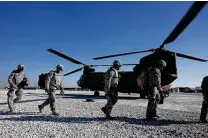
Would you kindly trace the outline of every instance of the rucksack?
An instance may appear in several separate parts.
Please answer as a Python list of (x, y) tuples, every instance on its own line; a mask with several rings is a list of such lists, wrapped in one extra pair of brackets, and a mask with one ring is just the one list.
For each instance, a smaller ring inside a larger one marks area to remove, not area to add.
[(28, 86), (28, 80), (29, 79), (25, 78), (18, 84), (18, 87), (22, 88), (26, 88), (24, 87)]
[(39, 76), (38, 85), (40, 88), (41, 89), (45, 89), (45, 84), (46, 78), (47, 78), (49, 74), (53, 72), (54, 74), (54, 71), (50, 71), (49, 73), (43, 73), (40, 75)]
[(137, 79), (137, 83), (139, 88), (142, 90), (144, 90), (146, 88), (147, 80), (147, 72), (146, 71), (142, 71), (142, 74), (141, 72)]
[(39, 75), (38, 85), (40, 89), (45, 89), (45, 81), (48, 74), (49, 73), (41, 73), (43, 74)]

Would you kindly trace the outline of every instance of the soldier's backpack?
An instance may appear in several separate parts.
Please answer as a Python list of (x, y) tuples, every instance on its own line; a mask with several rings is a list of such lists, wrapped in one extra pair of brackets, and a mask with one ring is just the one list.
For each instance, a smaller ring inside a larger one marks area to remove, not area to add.
[(147, 84), (147, 71), (142, 71), (138, 77), (137, 79), (137, 83), (140, 89), (143, 90), (144, 90)]
[(54, 71), (50, 71), (49, 73), (43, 73), (40, 75), (39, 76), (38, 85), (40, 88), (41, 89), (45, 89), (45, 81), (48, 76), (50, 73), (54, 73)]
[(28, 86), (28, 80), (29, 79), (25, 78), (19, 83), (18, 87), (22, 88), (26, 88), (24, 87)]

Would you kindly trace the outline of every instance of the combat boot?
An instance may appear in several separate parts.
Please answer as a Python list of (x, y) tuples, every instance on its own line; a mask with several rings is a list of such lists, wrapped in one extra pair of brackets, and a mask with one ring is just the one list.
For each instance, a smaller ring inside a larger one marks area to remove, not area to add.
[(201, 119), (200, 117), (200, 122), (205, 123), (207, 123), (207, 120), (205, 119)]
[(207, 123), (206, 117), (207, 113), (207, 110), (205, 109), (201, 109), (200, 120), (200, 122), (205, 123)]
[(161, 118), (161, 116), (160, 116), (156, 114), (152, 117)]
[(106, 119), (110, 120), (114, 120), (116, 118), (114, 117), (113, 117), (109, 114), (107, 114), (106, 117)]
[(11, 113), (15, 112), (14, 111), (11, 107), (9, 112)]
[(160, 118), (162, 118), (158, 115), (157, 114), (155, 111), (150, 111), (152, 110), (148, 111), (147, 110), (146, 119), (149, 120), (156, 120)]
[(200, 116), (200, 122), (205, 123), (207, 123), (206, 116), (202, 116), (204, 115), (202, 113)]
[(57, 116), (59, 116), (59, 113), (55, 111), (52, 111), (52, 115)]
[(115, 118), (111, 116), (107, 111), (106, 107), (102, 107), (101, 109), (106, 116), (106, 119), (111, 120), (113, 120)]
[(44, 107), (42, 105), (38, 105), (38, 107), (41, 114)]

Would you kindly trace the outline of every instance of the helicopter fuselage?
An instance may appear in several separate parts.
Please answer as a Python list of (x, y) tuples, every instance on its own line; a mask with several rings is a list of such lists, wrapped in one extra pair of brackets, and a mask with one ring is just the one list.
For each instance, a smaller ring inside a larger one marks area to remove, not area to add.
[[(161, 52), (156, 52), (141, 58), (140, 62), (141, 63), (136, 65), (133, 69), (135, 71), (120, 71), (119, 73), (121, 77), (119, 83), (118, 88), (119, 92), (124, 93), (141, 93), (141, 91), (137, 84), (137, 78), (140, 73), (152, 65), (159, 60), (165, 60), (167, 64), (166, 69), (165, 67), (163, 71), (162, 69), (162, 80), (161, 85), (163, 86), (171, 84), (177, 77), (176, 59), (176, 55), (167, 51), (159, 51)], [(84, 89), (89, 89), (95, 91), (104, 91), (104, 82), (105, 72), (95, 72), (95, 70), (87, 68), (85, 68), (83, 74), (77, 82), (78, 86)]]
[[(77, 82), (78, 86), (84, 89), (88, 89), (96, 91), (104, 91), (104, 86), (105, 72), (91, 72), (87, 74), (83, 74)], [(121, 76), (118, 87), (119, 92), (124, 93), (139, 93), (139, 87), (137, 86), (136, 77), (133, 71), (122, 71), (124, 72), (119, 72), (120, 76)]]

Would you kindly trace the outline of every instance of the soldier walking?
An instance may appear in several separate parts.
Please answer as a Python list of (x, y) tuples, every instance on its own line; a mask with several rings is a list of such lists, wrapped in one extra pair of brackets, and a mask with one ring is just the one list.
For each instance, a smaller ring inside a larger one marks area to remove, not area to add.
[(101, 109), (104, 113), (105, 114), (107, 119), (113, 119), (110, 114), (114, 105), (117, 103), (118, 99), (118, 85), (120, 76), (119, 75), (118, 71), (122, 65), (120, 61), (116, 60), (113, 63), (113, 67), (110, 67), (107, 71), (105, 75), (105, 84), (104, 88), (105, 94), (107, 100), (107, 104), (103, 107)]
[[(9, 90), (7, 94), (8, 98), (7, 97), (8, 105), (11, 113), (12, 112), (14, 111), (14, 103), (15, 103), (22, 99), (23, 93), (23, 89), (24, 85), (22, 85), (23, 81), (27, 81), (26, 77), (25, 79), (24, 69), (24, 65), (19, 64), (17, 67), (17, 70), (13, 70), (10, 74), (8, 78), (9, 88)], [(16, 95), (16, 97), (14, 100), (14, 96)], [(28, 82), (24, 83), (27, 84), (27, 83)]]
[(46, 76), (45, 84), (45, 86), (46, 84), (45, 89), (48, 94), (48, 98), (40, 105), (38, 105), (39, 110), (41, 113), (43, 109), (46, 105), (50, 104), (50, 109), (51, 107), (52, 114), (57, 116), (60, 114), (56, 111), (55, 102), (55, 92), (59, 87), (61, 91), (60, 92), (63, 96), (64, 92), (63, 83), (63, 78), (62, 74), (63, 70), (63, 65), (59, 64), (56, 67), (56, 71), (51, 71), (49, 72), (47, 78)]
[(203, 99), (201, 111), (200, 118), (200, 122), (205, 123), (207, 123), (206, 117), (207, 115), (208, 101), (208, 76), (206, 76), (205, 78), (204, 76), (201, 86), (203, 95)]
[(163, 100), (161, 96), (162, 95), (161, 82), (161, 72), (166, 66), (166, 62), (164, 60), (160, 60), (153, 66), (149, 68), (147, 72), (148, 78), (147, 85), (148, 99), (148, 103), (146, 113), (146, 117), (147, 119), (151, 119), (155, 120), (156, 119), (160, 117), (157, 114), (157, 106), (161, 100)]

